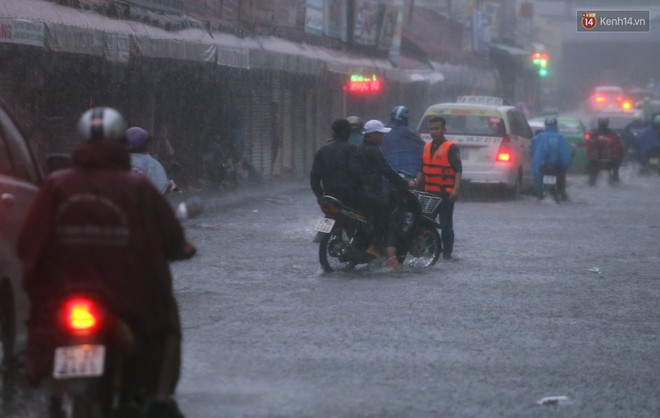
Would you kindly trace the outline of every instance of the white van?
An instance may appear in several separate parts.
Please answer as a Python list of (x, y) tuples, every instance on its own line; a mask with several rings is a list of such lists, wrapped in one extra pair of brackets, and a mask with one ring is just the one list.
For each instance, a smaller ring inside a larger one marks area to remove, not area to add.
[(513, 106), (504, 105), (501, 98), (485, 96), (462, 96), (452, 103), (441, 103), (430, 106), (424, 114), (418, 126), (417, 131), (421, 138), (428, 142), (431, 138), (428, 127), (428, 121), (433, 116), (442, 116), (446, 121), (445, 137), (459, 145), (463, 167), (462, 180), (466, 185), (479, 184), (501, 189), (513, 198), (517, 198), (523, 189), (533, 189), (533, 177), (531, 171), (531, 141), (533, 133), (525, 117), (519, 109)]

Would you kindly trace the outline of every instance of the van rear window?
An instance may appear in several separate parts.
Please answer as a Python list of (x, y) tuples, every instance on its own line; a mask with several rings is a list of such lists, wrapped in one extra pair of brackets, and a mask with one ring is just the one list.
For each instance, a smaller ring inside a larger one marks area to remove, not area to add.
[(440, 116), (446, 119), (446, 134), (461, 135), (502, 136), (506, 133), (504, 123), (500, 115), (495, 112), (479, 112), (468, 109), (443, 109), (435, 115), (427, 115), (423, 118), (419, 129), (420, 133), (429, 133), (428, 120), (433, 116)]

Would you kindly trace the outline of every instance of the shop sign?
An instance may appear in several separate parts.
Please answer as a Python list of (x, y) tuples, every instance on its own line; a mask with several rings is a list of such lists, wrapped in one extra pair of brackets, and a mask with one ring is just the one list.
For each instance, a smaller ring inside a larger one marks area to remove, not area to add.
[(372, 75), (371, 77), (359, 75), (351, 75), (348, 84), (345, 88), (348, 92), (362, 94), (377, 93), (382, 90), (382, 82), (376, 75)]
[(323, 5), (323, 0), (307, 0), (305, 16), (305, 32), (316, 35), (322, 35), (324, 27), (324, 18), (325, 20)]
[(44, 47), (45, 31), (45, 27), (44, 23), (24, 20), (0, 18), (0, 42), (5, 43), (23, 44)]
[(354, 42), (361, 45), (376, 46), (379, 33), (380, 16), (381, 16), (379, 3), (375, 0), (356, 0), (355, 5), (354, 23), (353, 32)]

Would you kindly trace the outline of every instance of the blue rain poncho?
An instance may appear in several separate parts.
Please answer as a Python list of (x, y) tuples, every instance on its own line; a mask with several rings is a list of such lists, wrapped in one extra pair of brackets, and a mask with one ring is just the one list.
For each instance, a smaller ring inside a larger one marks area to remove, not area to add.
[(565, 171), (570, 167), (572, 161), (571, 150), (564, 136), (558, 132), (556, 125), (548, 125), (544, 131), (537, 135), (532, 140), (532, 170), (535, 177), (541, 176), (541, 170), (544, 165), (554, 165)]
[(638, 153), (639, 159), (641, 164), (646, 164), (648, 161), (648, 152), (656, 148), (660, 148), (660, 136), (658, 132), (655, 127), (651, 124), (645, 128), (640, 135), (638, 143)]

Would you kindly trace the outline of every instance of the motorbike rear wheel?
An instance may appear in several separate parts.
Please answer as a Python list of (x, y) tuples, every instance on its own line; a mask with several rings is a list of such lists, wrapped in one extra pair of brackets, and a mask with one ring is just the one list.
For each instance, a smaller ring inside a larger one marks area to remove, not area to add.
[(544, 198), (548, 196), (552, 197), (553, 199), (556, 203), (560, 203), (561, 202), (561, 198), (560, 194), (556, 185), (544, 185), (543, 192), (543, 196)]
[(101, 401), (89, 396), (87, 393), (79, 396), (51, 397), (49, 409), (49, 418), (110, 418), (105, 412)]
[(356, 263), (345, 256), (345, 251), (351, 247), (349, 243), (351, 237), (343, 227), (337, 227), (330, 233), (325, 235), (321, 240), (319, 247), (319, 260), (322, 267), (325, 272), (341, 271), (345, 271), (353, 269)]
[(440, 235), (437, 229), (431, 226), (423, 225), (419, 227), (418, 234), (413, 238), (408, 252), (404, 261), (404, 265), (416, 268), (425, 268), (434, 265), (437, 261), (442, 251), (442, 244)]

